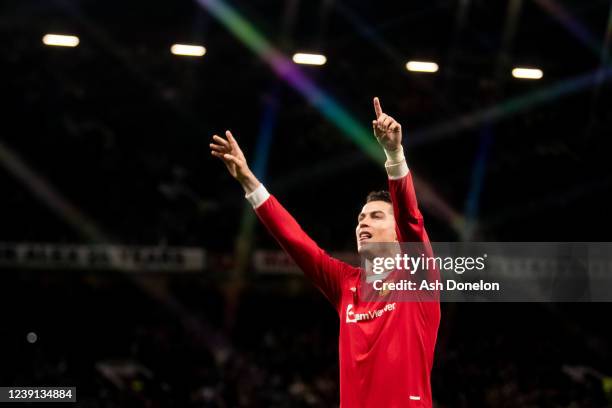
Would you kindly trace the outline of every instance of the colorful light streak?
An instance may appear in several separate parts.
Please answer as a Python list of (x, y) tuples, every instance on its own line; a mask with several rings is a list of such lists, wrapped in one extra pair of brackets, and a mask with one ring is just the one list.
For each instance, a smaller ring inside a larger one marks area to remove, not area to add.
[[(310, 103), (315, 107), (332, 123), (337, 127), (352, 141), (370, 157), (379, 163), (383, 163), (385, 159), (384, 154), (372, 135), (371, 129), (363, 126), (346, 110), (329, 95), (309, 78), (288, 58), (279, 51), (248, 21), (226, 2), (221, 0), (198, 0), (199, 4), (207, 10), (250, 50), (270, 66), (273, 71), (302, 95)], [(423, 181), (415, 177), (415, 184), (420, 187), (421, 202), (425, 206), (435, 206), (429, 210), (454, 226), (462, 224), (462, 217), (434, 193), (432, 188)]]

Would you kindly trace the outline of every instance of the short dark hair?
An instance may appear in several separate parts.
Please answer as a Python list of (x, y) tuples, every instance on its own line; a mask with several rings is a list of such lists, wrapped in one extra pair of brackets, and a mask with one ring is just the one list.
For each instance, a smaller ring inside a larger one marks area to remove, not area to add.
[(391, 196), (389, 192), (390, 191), (383, 190), (379, 190), (381, 191), (373, 191), (368, 194), (366, 198), (366, 203), (368, 203), (374, 201), (383, 201), (388, 203), (392, 203)]

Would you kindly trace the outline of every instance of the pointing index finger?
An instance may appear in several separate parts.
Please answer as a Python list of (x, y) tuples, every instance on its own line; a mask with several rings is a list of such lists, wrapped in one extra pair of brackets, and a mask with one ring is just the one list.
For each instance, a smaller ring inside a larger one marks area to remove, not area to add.
[(373, 103), (374, 101), (374, 107), (377, 119), (378, 118), (383, 114), (383, 113), (379, 98), (378, 97), (374, 97)]

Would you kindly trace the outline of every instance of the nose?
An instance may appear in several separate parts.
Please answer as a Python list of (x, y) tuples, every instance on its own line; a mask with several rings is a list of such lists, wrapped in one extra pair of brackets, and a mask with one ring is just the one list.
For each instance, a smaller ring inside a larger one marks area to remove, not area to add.
[(365, 219), (363, 220), (358, 223), (358, 230), (369, 227), (369, 225), (367, 224)]

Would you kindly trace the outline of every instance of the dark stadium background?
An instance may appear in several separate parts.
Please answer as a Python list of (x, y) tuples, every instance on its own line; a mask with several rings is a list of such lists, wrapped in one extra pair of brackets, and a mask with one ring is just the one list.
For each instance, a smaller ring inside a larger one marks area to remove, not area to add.
[[(277, 250), (277, 246), (248, 214), (242, 190), (207, 150), (210, 136), (230, 128), (252, 161), (265, 116), (272, 132), (263, 181), (324, 249), (353, 252), (356, 215), (368, 191), (385, 187), (385, 171), (228, 30), (204, 7), (205, 1), (1, 1), (0, 6), (0, 165), (0, 317), (0, 385), (76, 385), (78, 405), (85, 407), (332, 407), (338, 402), (337, 319), (324, 298), (297, 274), (258, 274), (250, 256), (257, 250)], [(493, 2), (485, 0), (385, 2), (334, 0), (250, 0), (230, 4), (288, 57), (299, 50), (323, 52), (329, 60), (323, 67), (299, 67), (367, 127), (373, 117), (372, 96), (380, 96), (384, 109), (402, 122), (408, 163), (421, 182), (416, 186), (429, 235), (433, 241), (610, 241), (612, 119), (609, 57), (612, 28), (611, 1), (514, 0)], [(612, 359), (609, 304), (515, 304), (444, 304), (432, 382), (437, 407), (610, 407)], [(32, 253), (25, 262), (15, 260), (10, 249), (19, 244), (36, 249), (36, 244), (69, 245), (113, 244), (128, 247), (193, 247), (206, 251), (208, 266), (199, 272), (125, 271), (100, 268), (62, 268)], [(46, 32), (79, 35), (77, 48), (45, 47), (40, 40)], [(177, 57), (168, 51), (174, 42), (203, 44), (208, 52), (201, 58)], [(432, 75), (407, 72), (404, 65), (408, 59), (437, 60), (441, 71)], [(512, 66), (539, 66), (545, 74), (538, 82), (512, 79)], [(497, 113), (471, 123), (469, 119), (492, 109)], [(576, 77), (595, 79), (576, 86)], [(465, 222), (448, 216), (449, 208)]]

